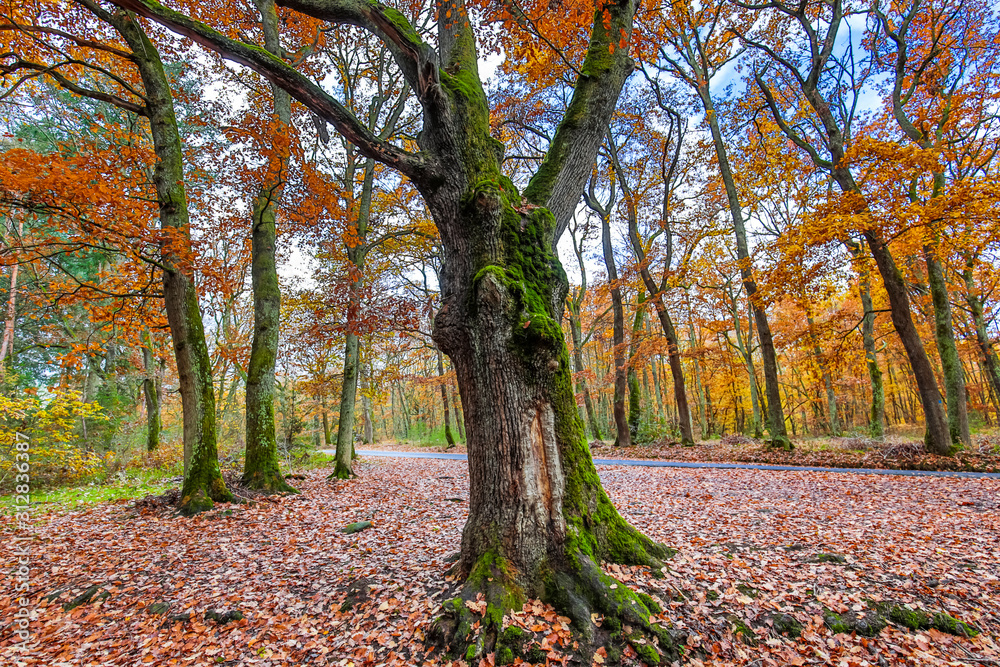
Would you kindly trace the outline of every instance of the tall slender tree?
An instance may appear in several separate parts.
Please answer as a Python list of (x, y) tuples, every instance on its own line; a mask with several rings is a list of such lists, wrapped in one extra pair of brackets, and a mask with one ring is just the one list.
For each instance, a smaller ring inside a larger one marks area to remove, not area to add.
[[(267, 167), (259, 190), (252, 203), (251, 236), (251, 274), (254, 308), (254, 328), (246, 381), (246, 452), (242, 483), (250, 488), (274, 493), (295, 491), (282, 475), (275, 431), (274, 404), (275, 369), (278, 350), (281, 295), (276, 262), (276, 216), (289, 168), (291, 132), (291, 97), (285, 90), (271, 82), (270, 87), (273, 103), (273, 120), (274, 140), (267, 158)], [(270, 53), (280, 56), (282, 52), (278, 27), (277, 11), (273, 0), (256, 0), (260, 16), (265, 48)]]

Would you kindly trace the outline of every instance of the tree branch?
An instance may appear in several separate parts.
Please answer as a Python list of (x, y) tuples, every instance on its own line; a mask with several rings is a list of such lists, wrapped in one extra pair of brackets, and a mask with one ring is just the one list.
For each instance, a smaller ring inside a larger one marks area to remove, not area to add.
[(523, 193), (529, 203), (549, 208), (556, 220), (556, 230), (553, 240), (554, 248), (570, 221), (592, 170), (594, 162), (604, 136), (604, 131), (616, 107), (620, 92), (635, 66), (626, 48), (621, 48), (620, 40), (630, 43), (636, 4), (634, 0), (626, 0), (620, 3), (609, 3), (595, 12), (589, 48), (565, 114), (557, 129), (541, 166)]
[[(154, 20), (173, 31), (190, 38), (201, 45), (253, 70), (290, 94), (316, 114), (331, 124), (366, 156), (394, 168), (415, 181), (425, 181), (432, 176), (432, 166), (424, 157), (410, 153), (379, 139), (348, 109), (314, 82), (265, 49), (229, 38), (209, 26), (170, 9), (152, 0), (111, 0), (114, 4)], [(341, 16), (331, 9), (323, 14), (326, 20), (362, 25), (360, 12), (356, 17), (345, 11)], [(310, 5), (321, 4), (329, 8), (345, 6), (367, 7), (374, 4), (357, 0), (350, 2), (306, 3)], [(387, 9), (378, 16), (388, 23), (392, 10)], [(394, 36), (403, 29), (396, 27)]]

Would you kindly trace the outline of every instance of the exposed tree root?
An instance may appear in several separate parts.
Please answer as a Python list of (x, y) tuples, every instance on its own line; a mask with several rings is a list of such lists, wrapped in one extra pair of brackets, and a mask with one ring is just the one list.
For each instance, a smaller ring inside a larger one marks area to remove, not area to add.
[[(570, 618), (576, 654), (583, 664), (590, 664), (597, 648), (606, 647), (608, 664), (619, 664), (625, 647), (629, 647), (648, 665), (668, 664), (679, 657), (680, 652), (668, 630), (650, 621), (650, 617), (662, 610), (650, 596), (635, 592), (604, 573), (587, 555), (579, 553), (558, 569), (546, 571), (539, 579), (537, 590), (525, 591), (516, 581), (502, 559), (490, 556), (483, 557), (462, 588), (459, 596), (444, 603), (443, 614), (437, 619), (428, 637), (429, 642), (444, 649), (451, 657), (464, 659), (471, 664), (493, 652), (496, 665), (513, 663), (515, 657), (525, 657), (532, 649), (525, 635), (517, 626), (504, 627), (504, 614), (519, 611), (530, 595), (553, 605), (558, 612)], [(594, 620), (603, 616), (599, 626)]]
[(190, 516), (212, 509), (215, 502), (232, 502), (235, 498), (226, 487), (220, 475), (216, 475), (209, 480), (207, 484), (198, 484), (186, 482), (182, 488), (181, 497), (178, 507), (178, 511), (181, 515)]
[(297, 494), (298, 490), (288, 484), (283, 475), (278, 471), (257, 471), (249, 475), (245, 475), (241, 478), (240, 483), (243, 487), (269, 495), (280, 494)]
[(338, 461), (333, 472), (327, 476), (326, 480), (346, 480), (356, 478), (357, 476), (350, 467), (344, 466)]

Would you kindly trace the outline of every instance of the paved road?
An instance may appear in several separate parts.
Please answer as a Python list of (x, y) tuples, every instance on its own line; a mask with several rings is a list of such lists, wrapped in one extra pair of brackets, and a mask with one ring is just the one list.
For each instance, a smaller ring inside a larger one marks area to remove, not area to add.
[[(594, 464), (649, 467), (733, 469), (782, 471), (805, 471), (881, 475), (982, 478), (987, 479), (1000, 479), (1000, 473), (955, 472), (951, 471), (927, 471), (851, 468), (834, 468), (733, 463), (681, 462), (652, 460), (604, 459), (594, 459)], [(364, 450), (356, 450), (359, 456), (459, 460), (466, 460), (467, 456), (462, 454), (431, 452), (407, 452)], [(319, 450), (325, 453), (334, 454), (336, 450)]]

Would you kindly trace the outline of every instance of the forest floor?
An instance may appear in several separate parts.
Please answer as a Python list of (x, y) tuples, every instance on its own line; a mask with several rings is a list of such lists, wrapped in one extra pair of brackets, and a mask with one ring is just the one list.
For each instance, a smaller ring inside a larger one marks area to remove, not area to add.
[[(19, 543), (29, 551), (31, 615), (29, 643), (17, 645), (12, 628), (17, 601), (12, 578), (0, 590), (0, 664), (13, 666), (112, 665), (448, 665), (424, 646), (423, 635), (456, 585), (447, 574), (467, 514), (468, 480), (464, 461), (398, 459), (361, 461), (357, 480), (327, 482), (325, 469), (308, 470), (295, 482), (302, 494), (241, 505), (223, 505), (195, 518), (181, 518), (162, 497), (108, 502), (41, 514)], [(645, 569), (610, 566), (607, 571), (628, 586), (652, 593), (665, 608), (657, 620), (676, 629), (686, 646), (684, 665), (979, 665), (1000, 665), (1000, 480), (924, 478), (803, 472), (598, 466), (606, 489), (625, 517), (652, 537), (678, 549), (660, 579)], [(871, 638), (832, 630), (839, 622), (863, 628), (875, 618), (871, 604), (896, 603), (956, 618), (982, 631), (972, 639), (928, 628), (912, 631), (892, 622)], [(534, 600), (506, 620), (533, 635), (536, 661), (571, 666), (570, 623)], [(17, 555), (5, 547), (0, 562), (5, 576), (17, 569)], [(243, 618), (226, 623), (205, 618), (208, 612), (239, 612)], [(339, 528), (366, 519), (374, 526), (350, 536)], [(14, 533), (13, 518), (1, 516), (4, 535)], [(89, 601), (69, 610), (67, 605), (89, 592)], [(491, 654), (476, 667), (493, 665)]]
[[(595, 441), (590, 444), (593, 458), (618, 459), (645, 459), (686, 462), (738, 463), (837, 468), (868, 468), (898, 470), (954, 471), (1000, 473), (1000, 435), (992, 433), (974, 436), (974, 446), (947, 457), (928, 454), (922, 442), (912, 438), (889, 436), (880, 440), (858, 437), (826, 437), (795, 440), (795, 449), (791, 452), (769, 448), (762, 441), (738, 435), (698, 442), (694, 447), (684, 447), (668, 438), (655, 443), (616, 448), (608, 441)], [(463, 444), (448, 448), (442, 445), (379, 442), (371, 447), (381, 450), (392, 451), (467, 453)]]

